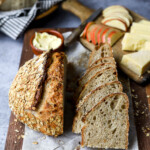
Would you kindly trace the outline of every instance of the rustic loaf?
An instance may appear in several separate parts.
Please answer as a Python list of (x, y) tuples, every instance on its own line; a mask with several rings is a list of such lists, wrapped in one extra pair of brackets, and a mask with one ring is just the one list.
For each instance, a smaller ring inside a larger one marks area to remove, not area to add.
[(106, 83), (114, 81), (118, 81), (117, 74), (117, 73), (116, 69), (112, 68), (107, 68), (109, 69), (105, 69), (95, 74), (86, 84), (80, 94), (77, 100), (77, 104), (80, 101), (82, 101), (84, 97), (91, 93), (91, 91), (95, 90), (98, 87)]
[(123, 93), (114, 93), (116, 94), (111, 94), (103, 99), (85, 116), (84, 121), (85, 125), (82, 129), (82, 140), (81, 144), (84, 148), (84, 146), (95, 148), (104, 148), (127, 149), (128, 147), (128, 140), (129, 122), (128, 113), (129, 103), (127, 95)]
[(111, 48), (109, 44), (102, 44), (101, 46), (96, 49), (93, 50), (90, 55), (88, 65), (90, 66), (91, 65), (99, 59), (105, 57), (113, 57), (112, 49)]
[(9, 93), (9, 105), (16, 118), (27, 125), (32, 129), (36, 130), (48, 135), (57, 136), (63, 133), (63, 112), (64, 106), (63, 108), (64, 102), (64, 89), (65, 73), (66, 57), (63, 52), (56, 52), (54, 53), (50, 52), (46, 52), (41, 55), (30, 60), (25, 63), (19, 70), (11, 86)]
[(73, 122), (73, 129), (72, 129), (74, 133), (80, 133), (82, 128), (84, 124), (82, 121), (83, 116), (85, 115), (96, 105), (105, 97), (110, 94), (115, 93), (117, 93), (122, 92), (122, 88), (123, 90), (121, 83), (119, 81), (115, 81), (113, 82), (107, 83), (103, 85), (92, 91), (90, 95), (89, 95), (80, 102), (79, 103), (77, 107), (77, 110), (76, 115)]

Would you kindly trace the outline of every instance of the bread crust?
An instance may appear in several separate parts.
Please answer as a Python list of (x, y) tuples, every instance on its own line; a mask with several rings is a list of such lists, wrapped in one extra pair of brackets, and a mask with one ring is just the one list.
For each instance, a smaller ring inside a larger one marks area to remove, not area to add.
[[(91, 64), (90, 63), (88, 67), (90, 68), (94, 66), (94, 64), (96, 64), (100, 61), (104, 61), (106, 59), (106, 60), (109, 59), (113, 61), (110, 63), (114, 63), (116, 66), (116, 63), (113, 57), (105, 57), (98, 59), (98, 60)], [(106, 62), (104, 62), (104, 63), (105, 63)]]
[[(62, 52), (57, 52), (53, 53), (47, 52), (40, 56), (32, 59), (25, 63), (19, 70), (13, 82), (9, 91), (9, 106), (17, 119), (23, 123), (27, 124), (30, 128), (41, 132), (48, 135), (57, 136), (63, 133), (63, 100), (64, 82), (66, 58), (65, 54)], [(33, 99), (28, 98), (30, 103), (26, 106), (26, 93), (35, 95), (38, 97), (30, 97)], [(30, 84), (34, 90), (29, 91)], [(39, 63), (39, 61), (42, 57), (43, 61)], [(26, 82), (20, 81), (20, 79), (22, 80), (26, 79)], [(35, 72), (36, 76), (33, 76)], [(39, 65), (42, 64), (42, 67)]]
[[(91, 112), (95, 110), (97, 106), (104, 102), (107, 98), (107, 97), (111, 97), (115, 95), (124, 95), (124, 96), (126, 100), (126, 108), (127, 112), (126, 110), (127, 114), (127, 117), (128, 115), (129, 103), (128, 96), (124, 93), (114, 93), (112, 94), (111, 94), (102, 99), (99, 103), (92, 108), (91, 111), (88, 112), (84, 117), (82, 121), (85, 122), (86, 120), (86, 119), (90, 113)], [(81, 131), (82, 135), (81, 133), (82, 137), (81, 142), (81, 146), (84, 147), (84, 130), (85, 130), (87, 125), (85, 125), (82, 129)], [(126, 149), (128, 149), (128, 139), (129, 125), (129, 118), (128, 118), (127, 123), (127, 131), (126, 134), (127, 132), (126, 136), (127, 134), (126, 138), (127, 136), (126, 141)]]
[(120, 81), (112, 81), (114, 82), (110, 82), (98, 87), (94, 90), (84, 99), (83, 98), (83, 102), (81, 103), (82, 104), (78, 103), (76, 111), (76, 114), (74, 118), (72, 128), (72, 132), (76, 133), (75, 129), (75, 125), (78, 118), (79, 112), (82, 107), (83, 103), (88, 100), (88, 98), (92, 95), (90, 94), (94, 94), (96, 91), (101, 89), (108, 85), (110, 85), (114, 83), (116, 83), (120, 86), (121, 90), (122, 93), (123, 89), (122, 85)]
[(80, 78), (78, 82), (79, 82), (79, 84), (80, 86), (83, 79), (83, 77), (84, 79), (86, 75), (90, 73), (90, 71), (96, 68), (100, 68), (106, 65), (111, 65), (113, 66), (109, 66), (104, 69), (106, 69), (112, 67), (112, 68), (116, 68), (116, 65), (112, 63), (104, 63), (97, 65), (88, 69), (84, 75)]
[(80, 101), (82, 92), (85, 90), (91, 80), (92, 82), (93, 78), (94, 80), (96, 76), (100, 74), (103, 74), (104, 71), (109, 70), (113, 70), (115, 72), (116, 76), (116, 80), (118, 81), (118, 77), (117, 70), (114, 68), (106, 68), (108, 69), (103, 69), (103, 70), (96, 73), (95, 76), (94, 76), (84, 85), (80, 94), (77, 100), (77, 103)]
[(114, 82), (110, 82), (100, 86), (95, 89), (96, 90), (91, 91), (91, 93), (86, 97), (82, 103), (81, 105), (80, 102), (78, 103), (77, 107), (77, 111), (79, 111), (79, 110), (82, 106), (82, 105), (86, 100), (87, 102), (87, 100), (90, 96), (90, 95), (94, 93), (98, 90), (99, 90), (108, 85), (110, 85), (114, 83), (118, 83), (119, 87), (120, 86), (122, 92), (123, 90), (123, 89), (122, 85), (120, 81), (112, 81)]

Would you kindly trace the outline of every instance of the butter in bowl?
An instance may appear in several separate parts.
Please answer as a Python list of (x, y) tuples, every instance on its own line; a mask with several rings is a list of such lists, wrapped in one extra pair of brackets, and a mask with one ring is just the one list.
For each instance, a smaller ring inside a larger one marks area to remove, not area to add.
[(64, 38), (62, 34), (59, 32), (55, 30), (49, 29), (45, 29), (34, 33), (35, 34), (31, 37), (30, 41), (30, 45), (34, 54), (37, 55), (39, 55), (46, 51), (50, 50), (57, 51), (61, 50), (63, 46), (64, 42)]

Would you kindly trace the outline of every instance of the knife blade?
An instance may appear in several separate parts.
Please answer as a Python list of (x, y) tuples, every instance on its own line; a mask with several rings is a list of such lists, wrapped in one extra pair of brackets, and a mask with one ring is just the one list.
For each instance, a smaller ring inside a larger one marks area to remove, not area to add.
[(88, 22), (95, 20), (101, 13), (102, 12), (102, 8), (97, 9), (87, 20), (86, 20), (77, 28), (71, 33), (72, 34), (68, 36), (64, 41), (64, 45), (67, 46), (74, 42), (76, 40), (83, 30)]

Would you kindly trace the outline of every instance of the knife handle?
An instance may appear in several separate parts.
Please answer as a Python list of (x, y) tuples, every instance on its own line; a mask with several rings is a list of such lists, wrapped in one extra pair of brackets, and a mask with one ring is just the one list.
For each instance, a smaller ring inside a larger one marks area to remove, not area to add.
[(62, 7), (63, 9), (73, 13), (75, 15), (80, 18), (81, 22), (85, 21), (90, 15), (91, 17), (91, 14), (95, 11), (92, 9), (88, 8), (76, 0), (67, 0), (62, 3)]

